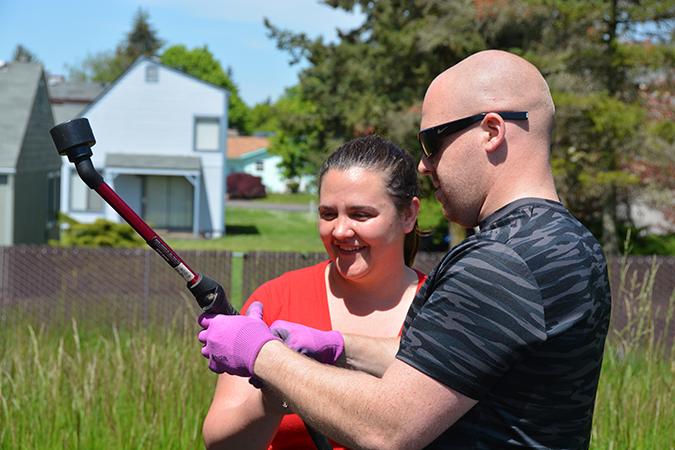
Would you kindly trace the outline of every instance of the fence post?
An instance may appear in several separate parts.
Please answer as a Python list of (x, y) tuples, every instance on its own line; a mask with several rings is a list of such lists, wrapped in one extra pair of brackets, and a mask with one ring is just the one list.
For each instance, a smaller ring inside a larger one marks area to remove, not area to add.
[(5, 313), (6, 295), (6, 285), (7, 275), (6, 277), (7, 266), (5, 262), (5, 247), (0, 247), (0, 323), (5, 323), (5, 319), (6, 311)]
[(143, 322), (144, 326), (148, 326), (149, 317), (149, 313), (148, 311), (149, 307), (150, 275), (150, 253), (148, 250), (144, 250), (144, 265), (143, 288), (143, 301), (142, 312)]

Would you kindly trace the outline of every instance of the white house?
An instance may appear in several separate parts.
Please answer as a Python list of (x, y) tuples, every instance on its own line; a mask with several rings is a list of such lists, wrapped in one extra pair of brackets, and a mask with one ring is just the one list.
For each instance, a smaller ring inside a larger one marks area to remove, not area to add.
[[(228, 98), (227, 91), (148, 58), (140, 58), (77, 116), (88, 118), (97, 142), (93, 149), (92, 162), (110, 186), (151, 226), (159, 229), (177, 231), (190, 231), (195, 235), (218, 237), (224, 233), (224, 208)], [(79, 179), (72, 165), (64, 157), (61, 172), (61, 211), (81, 222), (92, 222), (99, 217), (121, 222), (118, 215)]]
[[(269, 138), (261, 136), (241, 136), (231, 133), (228, 137), (228, 158), (227, 163), (228, 173), (243, 172), (260, 177), (267, 192), (279, 193), (288, 192), (288, 180), (283, 177), (279, 164), (282, 160), (281, 156), (271, 154), (268, 150)], [(308, 191), (311, 187), (311, 183), (314, 177), (308, 176), (302, 176), (297, 181), (299, 185), (299, 191)]]

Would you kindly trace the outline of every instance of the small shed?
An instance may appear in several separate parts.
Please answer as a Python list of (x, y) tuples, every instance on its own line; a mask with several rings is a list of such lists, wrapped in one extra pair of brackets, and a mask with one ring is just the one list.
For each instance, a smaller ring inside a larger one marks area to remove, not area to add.
[(50, 239), (58, 239), (57, 214), (58, 210), (61, 160), (50, 138), (49, 131), (54, 124), (43, 67), (36, 63), (11, 62), (0, 64), (0, 245), (29, 244), (45, 244)]

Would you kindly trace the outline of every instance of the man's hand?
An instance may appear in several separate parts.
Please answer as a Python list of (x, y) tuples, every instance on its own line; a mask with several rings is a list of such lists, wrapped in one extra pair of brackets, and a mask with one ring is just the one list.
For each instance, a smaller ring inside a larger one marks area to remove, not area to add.
[(269, 341), (278, 339), (273, 334), (262, 319), (263, 312), (261, 302), (254, 302), (249, 306), (246, 316), (237, 316), (205, 313), (199, 317), (198, 322), (203, 329), (197, 337), (203, 345), (201, 352), (203, 356), (209, 359), (209, 368), (216, 373), (226, 372), (230, 374), (245, 377), (253, 376), (253, 369), (256, 358), (263, 345)]
[(334, 331), (323, 331), (295, 323), (282, 320), (276, 320), (270, 327), (270, 331), (276, 336), (280, 338), (290, 348), (300, 353), (308, 356), (321, 363), (335, 365), (344, 352), (344, 339), (340, 332)]

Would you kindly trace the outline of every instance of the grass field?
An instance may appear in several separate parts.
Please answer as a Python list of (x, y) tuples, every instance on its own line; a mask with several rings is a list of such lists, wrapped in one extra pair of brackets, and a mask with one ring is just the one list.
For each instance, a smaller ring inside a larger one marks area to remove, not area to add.
[(316, 203), (318, 198), (319, 197), (315, 194), (304, 193), (290, 194), (269, 193), (263, 198), (253, 199), (252, 202), (263, 203), (290, 204), (308, 204), (312, 201)]
[[(37, 331), (33, 328), (21, 327), (17, 331), (0, 330), (0, 430), (0, 449), (201, 449), (201, 423), (210, 402), (216, 376), (207, 369), (195, 337), (197, 328), (191, 319), (171, 330), (146, 330), (132, 333), (123, 330), (78, 328), (77, 323), (69, 330)], [(610, 344), (606, 350), (596, 407), (591, 449), (672, 449), (675, 423), (672, 361), (652, 349), (632, 349), (627, 354)]]
[[(256, 251), (285, 251), (308, 252), (323, 252), (324, 248), (318, 235), (317, 222), (317, 213), (309, 213), (309, 202), (316, 198), (307, 194), (298, 194), (297, 196), (279, 195), (260, 200), (276, 203), (298, 203), (307, 205), (307, 211), (283, 211), (262, 209), (226, 208), (226, 236), (216, 239), (181, 239), (173, 238), (169, 235), (165, 236), (166, 241), (175, 249), (228, 250), (237, 252)], [(443, 220), (440, 205), (434, 201), (423, 201), (419, 221), (421, 229), (429, 229), (437, 226), (438, 220)]]
[(167, 236), (166, 240), (174, 249), (209, 249), (228, 250), (237, 252), (254, 251), (293, 251), (304, 252), (325, 251), (318, 236), (316, 215), (305, 211), (281, 211), (260, 209), (226, 208), (226, 236), (216, 239), (177, 239)]

